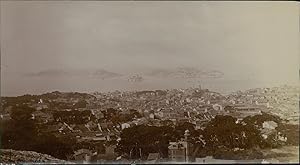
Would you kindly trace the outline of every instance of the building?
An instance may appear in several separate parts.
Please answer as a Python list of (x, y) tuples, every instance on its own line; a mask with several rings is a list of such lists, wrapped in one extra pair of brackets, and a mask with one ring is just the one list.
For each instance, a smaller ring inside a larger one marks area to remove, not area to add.
[(170, 161), (183, 162), (187, 161), (186, 160), (186, 142), (170, 142), (169, 145), (168, 150), (169, 150), (168, 152)]
[(169, 143), (168, 152), (170, 161), (181, 162), (191, 162), (195, 160), (192, 157), (192, 146), (189, 141), (189, 135), (190, 135), (188, 130), (186, 130), (184, 135), (185, 137), (185, 139), (181, 141), (177, 142), (171, 142)]
[(152, 119), (154, 119), (154, 117), (155, 117), (153, 113), (150, 113), (149, 117)]
[(131, 126), (129, 123), (122, 123), (121, 126), (122, 131), (123, 129), (128, 128)]

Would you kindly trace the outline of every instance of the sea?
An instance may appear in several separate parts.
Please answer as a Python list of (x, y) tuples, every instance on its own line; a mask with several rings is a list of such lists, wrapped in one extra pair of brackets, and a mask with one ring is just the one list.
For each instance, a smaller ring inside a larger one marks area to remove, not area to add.
[(8, 79), (2, 77), (1, 82), (1, 96), (17, 96), (27, 94), (39, 94), (56, 91), (67, 92), (83, 92), (87, 93), (98, 92), (108, 92), (117, 90), (120, 91), (154, 90), (161, 89), (168, 89), (198, 87), (223, 94), (227, 94), (241, 90), (241, 91), (256, 88), (274, 87), (284, 85), (290, 85), (295, 86), (300, 84), (297, 82), (293, 82), (265, 81), (250, 79), (236, 79), (214, 78), (199, 79), (183, 78), (162, 78), (144, 77), (142, 81), (133, 82), (128, 80), (126, 77), (121, 77), (106, 79), (102, 79), (90, 77), (62, 77), (12, 77)]

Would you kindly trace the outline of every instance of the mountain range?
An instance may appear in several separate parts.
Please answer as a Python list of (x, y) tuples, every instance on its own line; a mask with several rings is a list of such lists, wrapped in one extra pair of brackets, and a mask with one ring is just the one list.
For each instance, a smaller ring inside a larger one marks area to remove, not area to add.
[(123, 77), (125, 76), (130, 78), (127, 79), (130, 81), (142, 81), (146, 78), (144, 77), (151, 78), (158, 78), (162, 79), (167, 78), (183, 78), (187, 79), (208, 78), (222, 78), (224, 75), (224, 73), (220, 71), (216, 70), (203, 70), (192, 67), (176, 67), (178, 68), (164, 69), (149, 69), (140, 74), (132, 76), (131, 74), (125, 74), (109, 71), (104, 69), (88, 70), (79, 70), (53, 69), (45, 70), (37, 72), (26, 74), (27, 76), (38, 77), (75, 77), (73, 76), (87, 77), (101, 79), (107, 79)]
[(45, 70), (37, 72), (31, 73), (26, 74), (26, 76), (35, 77), (86, 77), (104, 79), (116, 78), (124, 75), (117, 73), (105, 70), (105, 69), (87, 70), (73, 70), (55, 69), (48, 69), (50, 70)]
[(145, 74), (148, 76), (156, 77), (161, 78), (167, 78), (165, 77), (172, 78), (219, 78), (223, 77), (224, 73), (220, 71), (214, 70), (203, 70), (192, 67), (177, 67), (179, 68), (169, 69), (155, 69), (148, 72)]

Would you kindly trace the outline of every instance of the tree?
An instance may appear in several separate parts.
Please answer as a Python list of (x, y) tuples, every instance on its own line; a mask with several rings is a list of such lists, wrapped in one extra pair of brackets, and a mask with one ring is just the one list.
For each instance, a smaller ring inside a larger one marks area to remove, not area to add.
[(288, 137), (287, 138), (286, 144), (290, 145), (299, 146), (299, 125), (288, 124), (282, 123), (283, 124), (279, 124), (279, 126), (275, 129), (279, 132), (284, 136)]
[(206, 147), (207, 147), (213, 152), (217, 151), (222, 148), (226, 150), (231, 150), (235, 148), (238, 148), (245, 149), (253, 147), (257, 144), (261, 143), (261, 138), (259, 130), (254, 127), (255, 126), (249, 125), (244, 125), (235, 121), (237, 121), (237, 119), (231, 116), (221, 116), (217, 115), (214, 119), (209, 122), (207, 126), (204, 130), (204, 136), (206, 143), (207, 141)]
[(86, 100), (82, 100), (78, 101), (76, 104), (75, 102), (74, 108), (86, 108), (87, 104), (88, 104)]
[(134, 109), (131, 109), (129, 110), (131, 115), (133, 115), (133, 118), (141, 118), (142, 116), (138, 111)]
[(23, 106), (14, 106), (12, 109), (11, 116), (12, 120), (3, 123), (3, 127), (2, 141), (3, 147), (8, 148), (20, 149), (20, 150), (24, 149), (28, 149), (28, 150), (32, 149), (32, 148), (34, 144), (34, 139), (37, 135), (37, 127), (35, 122), (31, 119), (32, 115), (31, 114), (34, 110), (34, 109), (27, 106), (21, 105)]
[(33, 112), (36, 110), (32, 108), (27, 106), (22, 105), (20, 106), (14, 106), (10, 115), (11, 115), (11, 117), (14, 121), (25, 122), (31, 121), (32, 113)]
[(279, 124), (283, 123), (282, 122), (282, 119), (278, 116), (273, 115), (263, 112), (261, 113), (263, 114), (252, 116), (248, 116), (243, 119), (243, 122), (250, 125), (255, 125), (257, 127), (261, 128), (263, 123), (266, 121), (273, 121)]
[(36, 142), (34, 146), (34, 150), (41, 153), (48, 154), (60, 159), (67, 159), (68, 156), (73, 154), (74, 147), (76, 143), (76, 139), (75, 139), (72, 137), (57, 137), (53, 135), (49, 134), (42, 134), (36, 138)]
[(184, 134), (186, 130), (189, 130), (192, 137), (194, 135), (195, 131), (195, 125), (191, 123), (187, 122), (183, 122), (185, 123), (179, 123), (176, 125), (174, 131), (175, 129), (174, 135), (177, 140), (181, 140), (179, 139), (184, 138)]
[[(258, 147), (265, 148), (275, 147), (279, 146), (279, 142), (277, 139), (277, 134), (280, 127), (280, 126), (285, 125), (282, 123), (282, 119), (278, 116), (277, 116), (263, 112), (261, 113), (263, 114), (253, 116), (249, 116), (243, 119), (242, 122), (246, 124), (245, 129), (248, 129), (248, 131), (247, 131), (250, 135), (247, 135), (250, 137), (251, 134), (252, 139), (248, 141), (251, 141), (250, 146), (254, 146), (251, 144), (255, 144), (260, 146)], [(277, 123), (279, 125), (278, 126), (272, 133), (268, 135), (268, 138), (264, 139), (262, 137), (260, 134), (261, 134), (261, 130), (263, 130), (263, 123), (267, 121), (273, 121)]]
[(103, 111), (104, 117), (105, 119), (110, 120), (113, 116), (117, 115), (117, 110), (113, 108), (109, 108), (105, 111)]
[(167, 154), (169, 141), (172, 137), (173, 132), (173, 128), (167, 126), (163, 127), (150, 126), (144, 125), (140, 125), (124, 129), (121, 134), (121, 140), (118, 144), (118, 148), (117, 152), (121, 154), (125, 155), (129, 158), (134, 159), (142, 158), (146, 158), (149, 153), (153, 152), (157, 152), (166, 157), (167, 157)]
[(6, 122), (1, 124), (2, 128), (1, 140), (3, 148), (8, 148), (18, 150), (23, 150), (34, 151), (42, 153), (51, 155), (58, 158), (65, 159), (67, 155), (73, 152), (72, 148), (75, 143), (74, 139), (70, 138), (58, 138), (50, 134), (45, 134), (38, 131), (39, 129), (38, 125), (31, 118), (31, 113), (35, 110), (27, 106), (14, 106), (11, 113), (12, 120)]

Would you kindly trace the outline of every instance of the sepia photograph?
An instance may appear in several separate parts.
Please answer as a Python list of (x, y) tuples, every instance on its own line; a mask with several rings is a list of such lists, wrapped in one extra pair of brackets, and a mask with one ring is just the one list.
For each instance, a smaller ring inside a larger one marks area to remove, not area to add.
[(300, 54), (300, 5), (294, 1), (281, 2), (276, 1), (138, 1), (0, 1), (1, 98), (0, 119), (0, 163), (16, 164), (33, 163), (76, 164), (211, 164), (278, 163), (299, 164)]

